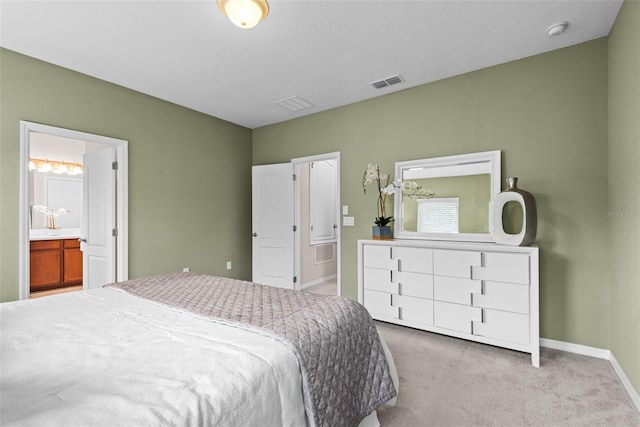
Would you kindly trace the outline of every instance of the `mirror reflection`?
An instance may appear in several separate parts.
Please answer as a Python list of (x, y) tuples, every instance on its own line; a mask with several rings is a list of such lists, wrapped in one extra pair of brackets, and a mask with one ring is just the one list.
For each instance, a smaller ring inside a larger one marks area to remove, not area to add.
[(402, 207), (403, 211), (402, 220), (402, 229), (406, 231), (426, 233), (489, 233), (488, 221), (484, 221), (489, 215), (488, 209), (491, 198), (490, 174), (418, 179), (413, 180), (419, 185), (430, 190), (435, 194), (433, 198), (413, 200), (403, 195)]

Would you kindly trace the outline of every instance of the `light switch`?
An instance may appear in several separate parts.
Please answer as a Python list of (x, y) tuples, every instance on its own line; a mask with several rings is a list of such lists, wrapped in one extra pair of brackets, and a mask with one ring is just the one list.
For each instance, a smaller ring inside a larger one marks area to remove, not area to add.
[(348, 205), (343, 205), (342, 208), (342, 214), (344, 215), (348, 215), (348, 210), (349, 212)]
[(355, 217), (345, 216), (343, 218), (343, 226), (353, 226), (355, 225), (354, 218)]

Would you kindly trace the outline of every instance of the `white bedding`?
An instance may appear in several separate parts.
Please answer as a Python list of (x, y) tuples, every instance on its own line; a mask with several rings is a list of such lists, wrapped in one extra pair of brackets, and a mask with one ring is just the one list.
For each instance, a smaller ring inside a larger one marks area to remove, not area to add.
[(294, 353), (282, 343), (268, 337), (145, 301), (113, 289), (96, 289), (0, 305), (1, 355), (0, 424), (77, 426), (124, 425), (305, 426), (306, 421), (302, 399), (300, 369)]

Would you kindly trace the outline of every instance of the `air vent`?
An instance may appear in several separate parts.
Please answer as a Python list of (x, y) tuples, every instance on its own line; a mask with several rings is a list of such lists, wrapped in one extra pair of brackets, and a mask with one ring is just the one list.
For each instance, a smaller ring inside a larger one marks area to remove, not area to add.
[(315, 264), (320, 264), (324, 263), (333, 262), (335, 259), (334, 244), (323, 244), (319, 245), (315, 245)]
[(386, 87), (403, 82), (404, 82), (404, 80), (401, 75), (398, 74), (378, 81), (372, 82), (371, 85), (377, 89), (380, 89)]
[(307, 101), (297, 96), (292, 96), (294, 97), (287, 98), (274, 103), (290, 111), (295, 112), (313, 107), (314, 105)]

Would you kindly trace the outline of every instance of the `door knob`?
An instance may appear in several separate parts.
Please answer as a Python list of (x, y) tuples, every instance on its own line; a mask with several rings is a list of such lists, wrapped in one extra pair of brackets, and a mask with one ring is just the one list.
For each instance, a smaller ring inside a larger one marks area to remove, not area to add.
[(252, 237), (257, 237), (258, 236), (257, 233), (253, 232), (255, 233), (252, 233)]
[(78, 241), (81, 243), (86, 243), (87, 241), (87, 239), (82, 238), (78, 238)]

